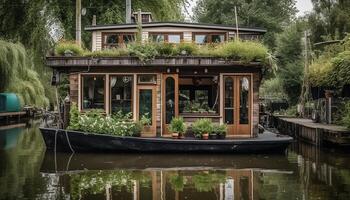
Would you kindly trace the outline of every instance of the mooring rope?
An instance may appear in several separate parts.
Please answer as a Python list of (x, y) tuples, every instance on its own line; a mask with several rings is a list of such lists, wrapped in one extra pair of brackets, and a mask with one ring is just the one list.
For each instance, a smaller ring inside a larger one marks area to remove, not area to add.
[(70, 143), (70, 142), (67, 131), (66, 129), (65, 132), (68, 144), (73, 154), (75, 153), (75, 152), (72, 147)]
[(55, 166), (55, 170), (57, 173), (57, 164), (56, 151), (57, 137), (58, 130), (56, 130), (55, 135), (54, 153)]

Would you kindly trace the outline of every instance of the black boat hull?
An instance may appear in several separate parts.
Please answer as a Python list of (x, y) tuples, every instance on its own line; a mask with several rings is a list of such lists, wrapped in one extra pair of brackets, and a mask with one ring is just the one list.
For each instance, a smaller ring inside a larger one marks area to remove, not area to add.
[(75, 152), (99, 152), (103, 153), (124, 152), (161, 152), (166, 153), (177, 152), (192, 153), (190, 152), (205, 153), (264, 153), (268, 152), (275, 153), (280, 153), (284, 151), (292, 141), (293, 139), (287, 136), (283, 137), (271, 137), (246, 139), (224, 140), (211, 140), (189, 139), (150, 138), (134, 137), (124, 137), (108, 135), (96, 134), (73, 131), (68, 131), (60, 129), (46, 128), (40, 128), (47, 150), (62, 152), (71, 152), (72, 150)]

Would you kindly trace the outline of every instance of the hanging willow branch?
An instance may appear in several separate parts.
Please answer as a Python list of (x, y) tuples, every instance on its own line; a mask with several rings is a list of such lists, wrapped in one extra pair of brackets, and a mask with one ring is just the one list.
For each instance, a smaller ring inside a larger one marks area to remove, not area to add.
[(48, 104), (48, 100), (45, 96), (44, 88), (41, 82), (37, 73), (33, 69), (33, 64), (32, 60), (28, 57), (27, 53), (23, 46), (19, 44), (10, 43), (5, 41), (0, 40), (0, 92), (11, 92), (16, 93), (19, 97), (21, 101), (22, 105), (26, 105), (45, 106)]

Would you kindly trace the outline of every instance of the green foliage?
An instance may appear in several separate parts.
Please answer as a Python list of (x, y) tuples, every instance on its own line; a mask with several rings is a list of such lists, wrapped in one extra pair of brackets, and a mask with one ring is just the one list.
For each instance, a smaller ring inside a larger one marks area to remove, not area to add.
[(97, 109), (88, 111), (85, 113), (79, 113), (78, 109), (77, 109), (76, 105), (72, 105), (70, 113), (70, 124), (68, 129), (73, 130), (99, 134), (107, 134), (121, 136), (139, 136), (142, 130), (142, 126), (140, 122), (133, 122), (130, 118), (130, 114), (123, 115), (119, 113), (111, 117), (109, 116), (105, 116), (102, 110)]
[(259, 94), (261, 97), (280, 98), (286, 98), (287, 96), (287, 95), (284, 90), (282, 83), (282, 81), (279, 77), (275, 77), (275, 78), (268, 79), (263, 81), (262, 86), (261, 84)]
[(175, 49), (173, 44), (169, 43), (156, 43), (152, 44), (154, 45), (157, 52), (157, 56), (171, 56), (175, 54), (176, 53), (175, 50), (177, 49)]
[(195, 187), (197, 191), (202, 192), (211, 192), (215, 187), (215, 186), (225, 182), (226, 178), (227, 177), (223, 174), (208, 172), (210, 173), (202, 173), (194, 175), (193, 174), (192, 181), (194, 183), (194, 187)]
[(179, 44), (176, 47), (176, 53), (179, 55), (196, 55), (196, 54), (198, 51), (199, 46), (194, 43), (187, 43), (183, 42)]
[(233, 42), (229, 42), (218, 45), (216, 49), (213, 52), (213, 56), (228, 58), (239, 60), (245, 62), (259, 61), (263, 63), (267, 63), (268, 51), (268, 49), (262, 44), (258, 42), (254, 41), (231, 41)]
[(84, 54), (84, 50), (74, 41), (60, 41), (55, 48), (55, 53), (58, 55), (62, 56), (66, 54), (67, 53), (72, 54), (74, 56), (82, 56)]
[(133, 43), (128, 46), (128, 50), (129, 50), (131, 56), (135, 56), (139, 58), (142, 62), (147, 62), (154, 59), (155, 57), (159, 55), (155, 45), (152, 43), (141, 44), (139, 43)]
[(145, 113), (144, 116), (143, 114), (140, 120), (140, 123), (144, 126), (150, 126), (152, 122), (152, 120), (149, 115), (149, 113)]
[(99, 51), (95, 51), (91, 52), (89, 51), (85, 51), (83, 55), (89, 57), (120, 57), (127, 56), (129, 55), (129, 51), (127, 49), (123, 48), (118, 48), (116, 49), (111, 49)]
[(186, 126), (183, 118), (181, 117), (174, 117), (171, 121), (169, 128), (170, 133), (171, 132), (178, 133), (182, 134), (186, 132)]
[(219, 135), (226, 135), (227, 130), (227, 126), (226, 124), (222, 124), (214, 123), (212, 129), (212, 133), (215, 133)]
[(199, 136), (203, 135), (203, 134), (212, 132), (213, 126), (213, 124), (211, 120), (207, 118), (200, 118), (202, 119), (198, 119), (193, 123), (192, 128), (193, 133), (198, 137)]
[(275, 45), (275, 40), (276, 34), (282, 31), (284, 25), (289, 23), (296, 13), (295, 2), (294, 0), (261, 0), (257, 1), (239, 0), (223, 0), (219, 1), (215, 0), (198, 0), (196, 7), (194, 9), (194, 20), (205, 23), (228, 24), (233, 24), (235, 18), (234, 7), (237, 6), (238, 20), (240, 26), (251, 27), (264, 27), (269, 31), (264, 36), (265, 43), (272, 49)]
[(345, 125), (349, 130), (350, 128), (350, 102), (347, 102), (345, 106), (344, 114), (343, 117), (342, 121), (343, 125)]
[(276, 56), (278, 59), (278, 69), (276, 75), (280, 80), (284, 90), (288, 96), (289, 102), (293, 105), (297, 103), (299, 99), (301, 93), (301, 89), (303, 78), (304, 66), (302, 54), (303, 52), (303, 47), (301, 41), (304, 25), (302, 22), (296, 22), (285, 29), (283, 33), (279, 34), (277, 38)]
[(79, 130), (80, 128), (79, 122), (79, 118), (80, 114), (77, 106), (76, 103), (72, 103), (70, 110), (70, 112), (69, 125), (67, 129), (72, 130)]
[(48, 104), (48, 100), (45, 96), (45, 92), (44, 87), (41, 82), (38, 74), (32, 69), (34, 68), (32, 60), (29, 57), (24, 47), (20, 44), (16, 44), (0, 40), (0, 92), (4, 91), (7, 92), (13, 92), (17, 94), (21, 101), (22, 105), (47, 106)]
[(175, 191), (183, 191), (185, 185), (187, 181), (187, 180), (184, 176), (176, 174), (176, 175), (171, 176), (169, 179), (169, 181), (172, 187)]

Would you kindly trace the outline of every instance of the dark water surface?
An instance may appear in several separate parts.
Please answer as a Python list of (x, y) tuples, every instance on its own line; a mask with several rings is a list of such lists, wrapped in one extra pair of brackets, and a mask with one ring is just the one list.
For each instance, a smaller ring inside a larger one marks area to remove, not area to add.
[(186, 155), (114, 154), (56, 154), (47, 152), (38, 128), (18, 128), (7, 130), (0, 130), (0, 199), (98, 199), (159, 200), (196, 199), (200, 200), (215, 199), (222, 200), (245, 199), (350, 199), (350, 158), (347, 153), (331, 150), (320, 150), (312, 146), (301, 143), (294, 143), (284, 155)]

